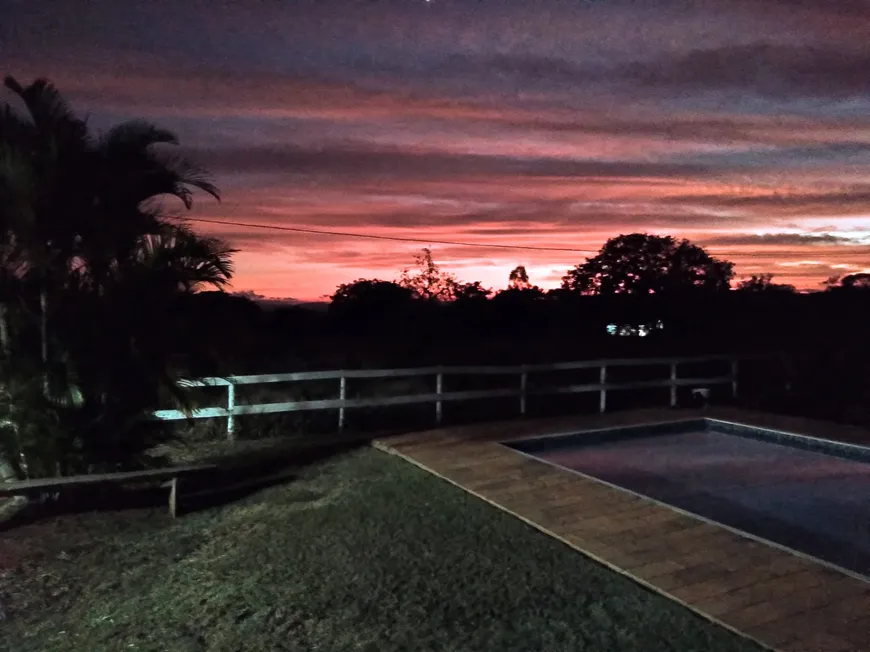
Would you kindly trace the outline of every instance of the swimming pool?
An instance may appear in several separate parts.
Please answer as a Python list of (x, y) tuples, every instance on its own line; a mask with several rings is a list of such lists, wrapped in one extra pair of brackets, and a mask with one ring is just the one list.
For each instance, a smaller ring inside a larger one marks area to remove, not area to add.
[(517, 451), (597, 479), (816, 558), (870, 578), (870, 448), (850, 445), (710, 419), (703, 419), (549, 436), (504, 443)]

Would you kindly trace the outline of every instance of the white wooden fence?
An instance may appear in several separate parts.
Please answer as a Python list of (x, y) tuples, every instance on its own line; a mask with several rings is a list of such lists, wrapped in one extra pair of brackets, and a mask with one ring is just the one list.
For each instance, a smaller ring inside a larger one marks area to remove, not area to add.
[[(733, 356), (705, 356), (703, 357), (623, 359), (566, 362), (536, 365), (437, 367), (397, 369), (317, 371), (279, 374), (236, 376), (181, 381), (184, 387), (226, 386), (227, 390), (226, 407), (209, 407), (195, 410), (191, 418), (226, 418), (228, 439), (234, 439), (234, 422), (236, 415), (269, 414), (308, 410), (338, 409), (338, 430), (344, 429), (346, 410), (352, 408), (392, 406), (434, 402), (436, 423), (442, 423), (443, 402), (477, 399), (519, 397), (519, 413), (525, 416), (528, 395), (599, 392), (599, 411), (606, 411), (608, 391), (670, 387), (670, 406), (677, 406), (677, 391), (680, 386), (705, 387), (716, 384), (730, 384), (733, 397), (737, 396), (738, 359)], [(338, 398), (332, 399), (236, 405), (235, 386), (332, 379), (338, 381)], [(347, 398), (347, 379), (416, 377), (435, 376), (435, 392), (373, 398)], [(514, 388), (443, 392), (444, 376), (517, 375), (519, 380)], [(599, 383), (531, 388), (528, 384), (529, 375), (549, 372), (591, 369), (599, 369)], [(608, 368), (620, 367), (664, 366), (670, 366), (670, 378), (627, 382), (608, 382)], [(678, 377), (678, 365), (703, 363), (713, 361), (730, 362), (730, 373), (726, 375), (700, 378)], [(158, 410), (153, 417), (162, 420), (184, 420), (190, 417), (178, 410)]]

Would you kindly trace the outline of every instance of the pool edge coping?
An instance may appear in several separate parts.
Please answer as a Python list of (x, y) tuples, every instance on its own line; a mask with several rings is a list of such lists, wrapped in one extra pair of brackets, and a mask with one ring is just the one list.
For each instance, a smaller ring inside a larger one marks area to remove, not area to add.
[[(613, 489), (669, 509), (682, 515), (723, 529), (735, 535), (758, 542), (803, 559), (828, 568), (862, 582), (870, 587), (870, 575), (863, 575), (827, 561), (778, 543), (700, 515), (596, 477), (513, 448), (501, 442), (493, 442), (502, 447), (526, 458), (537, 462), (546, 464), (560, 470), (606, 486)], [(578, 435), (586, 431), (578, 431)]]
[[(707, 425), (724, 424), (805, 440), (821, 442), (836, 448), (858, 449), (870, 457), (870, 447), (801, 433), (791, 432), (774, 428), (709, 416), (700, 416), (677, 419), (642, 422), (626, 426), (600, 427), (544, 434), (527, 437), (517, 437), (491, 442), (532, 460), (547, 464), (553, 467), (651, 502), (697, 520), (725, 529), (733, 534), (759, 542), (849, 576), (870, 586), (870, 574), (866, 575), (803, 552), (689, 511), (657, 499), (571, 468), (564, 466), (509, 445), (527, 441), (534, 441), (567, 437), (574, 435), (595, 434), (628, 429), (638, 429), (654, 426), (689, 424), (695, 422), (702, 422)], [(818, 454), (827, 454), (822, 451), (811, 451)], [(870, 464), (870, 461), (862, 461), (858, 463)], [(740, 437), (739, 433), (731, 436)]]
[[(849, 449), (858, 449), (870, 456), (870, 445), (863, 445), (821, 437), (814, 435), (808, 435), (803, 433), (791, 432), (765, 426), (759, 426), (746, 423), (713, 417), (705, 417), (701, 419), (708, 423), (716, 423), (742, 427), (750, 429), (763, 431), (777, 435), (799, 439), (815, 441), (830, 445), (835, 448), (839, 447)], [(824, 451), (811, 451), (824, 454)], [(861, 463), (870, 463), (869, 461)]]
[[(728, 405), (681, 409), (651, 408), (516, 419), (442, 427), (380, 437), (370, 442), (373, 447), (411, 463), (567, 545), (571, 549), (702, 617), (705, 621), (721, 627), (762, 648), (790, 652), (804, 651), (811, 640), (814, 649), (831, 649), (870, 652), (870, 590), (865, 579), (839, 567), (765, 540), (757, 541), (718, 523), (707, 523), (693, 514), (682, 514), (669, 505), (659, 505), (645, 496), (636, 498), (620, 487), (612, 487), (596, 479), (565, 473), (565, 468), (548, 464), (543, 485), (534, 480), (517, 483), (521, 496), (530, 489), (544, 508), (549, 501), (562, 512), (568, 506), (557, 482), (545, 480), (563, 474), (565, 478), (646, 504), (650, 510), (667, 511), (698, 528), (709, 528), (739, 545), (759, 546), (784, 560), (792, 559), (797, 566), (781, 574), (767, 575), (764, 564), (742, 566), (735, 572), (723, 567), (723, 578), (697, 578), (675, 583), (670, 572), (653, 574), (623, 560), (631, 551), (608, 553), (607, 533), (590, 534), (587, 541), (558, 520), (516, 500), (519, 495), (495, 482), (501, 473), (511, 474), (542, 461), (500, 444), (549, 436), (628, 428), (650, 424), (713, 421), (830, 442), (838, 445), (870, 447), (870, 428)], [(721, 583), (729, 588), (692, 595), (692, 587)], [(672, 542), (685, 554), (696, 556), (701, 549), (676, 539)], [(753, 582), (726, 580), (730, 576), (759, 575)], [(687, 570), (710, 563), (700, 559), (683, 568)], [(771, 609), (777, 614), (772, 618), (755, 618)], [(599, 520), (596, 514), (578, 514), (577, 518)], [(725, 555), (734, 560), (733, 550)]]
[[(704, 416), (691, 417), (640, 422), (627, 425), (618, 425), (605, 427), (585, 428), (577, 428), (529, 436), (523, 435), (518, 435), (503, 439), (498, 439), (491, 442), (507, 446), (513, 450), (522, 452), (510, 445), (527, 441), (532, 442), (550, 439), (568, 438), (573, 435), (596, 434), (619, 430), (633, 430), (648, 427), (689, 424), (699, 422), (707, 426), (718, 424), (735, 426), (801, 440), (820, 442), (835, 448), (842, 448), (860, 451), (870, 458), (870, 444), (864, 445), (795, 432), (716, 417)], [(828, 454), (822, 450), (813, 450), (809, 452)]]
[[(761, 649), (779, 652), (778, 648), (770, 645), (706, 612), (699, 609), (650, 582), (639, 577), (592, 552), (581, 547), (555, 532), (529, 518), (499, 503), (427, 466), (388, 444), (375, 440), (371, 444), (373, 448), (386, 454), (393, 455), (456, 487), (495, 508), (518, 519), (534, 529), (556, 540), (589, 559), (652, 592), (687, 609), (697, 616), (759, 646)], [(521, 453), (498, 442), (491, 443), (536, 462), (544, 461)], [(577, 475), (596, 482), (600, 482), (597, 478), (587, 477), (578, 473)], [(562, 471), (569, 471), (563, 467), (550, 465)], [(603, 483), (610, 488), (625, 491), (620, 488)], [(611, 428), (603, 428), (599, 430), (607, 430)]]

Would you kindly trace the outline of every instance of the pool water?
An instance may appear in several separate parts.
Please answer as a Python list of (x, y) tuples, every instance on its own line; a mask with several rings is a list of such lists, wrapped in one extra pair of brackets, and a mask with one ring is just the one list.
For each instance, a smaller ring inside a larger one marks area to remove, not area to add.
[(537, 458), (571, 469), (818, 558), (870, 577), (870, 463), (791, 446), (785, 443), (769, 441), (702, 429), (692, 431), (641, 435), (585, 438), (582, 433), (548, 448), (539, 441), (527, 452)]

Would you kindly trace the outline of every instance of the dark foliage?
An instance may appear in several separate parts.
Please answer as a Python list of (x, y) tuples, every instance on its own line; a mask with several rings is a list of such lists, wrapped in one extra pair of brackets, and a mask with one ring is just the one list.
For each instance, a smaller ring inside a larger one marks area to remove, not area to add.
[(569, 271), (563, 279), (563, 288), (579, 293), (607, 295), (618, 294), (650, 294), (683, 293), (690, 291), (728, 291), (733, 273), (731, 263), (717, 260), (701, 248), (685, 240), (678, 241), (672, 237), (636, 233), (616, 237), (608, 240), (597, 255)]
[(117, 126), (95, 138), (49, 82), (40, 79), (25, 87), (9, 76), (4, 84), (21, 99), (25, 112), (18, 113), (6, 104), (0, 110), (0, 387), (4, 394), (4, 414), (0, 424), (0, 462), (20, 475), (62, 474), (142, 464), (156, 430), (146, 423), (149, 414), (170, 396), (183, 408), (190, 408), (188, 397), (178, 386), (178, 375), (201, 369), (208, 354), (193, 331), (186, 329), (185, 300), (204, 287), (224, 287), (232, 273), (232, 250), (218, 240), (198, 236), (168, 212), (162, 198), (174, 197), (189, 209), (195, 188), (217, 197), (218, 191), (203, 172), (162, 147), (178, 143), (174, 134), (139, 120)]

